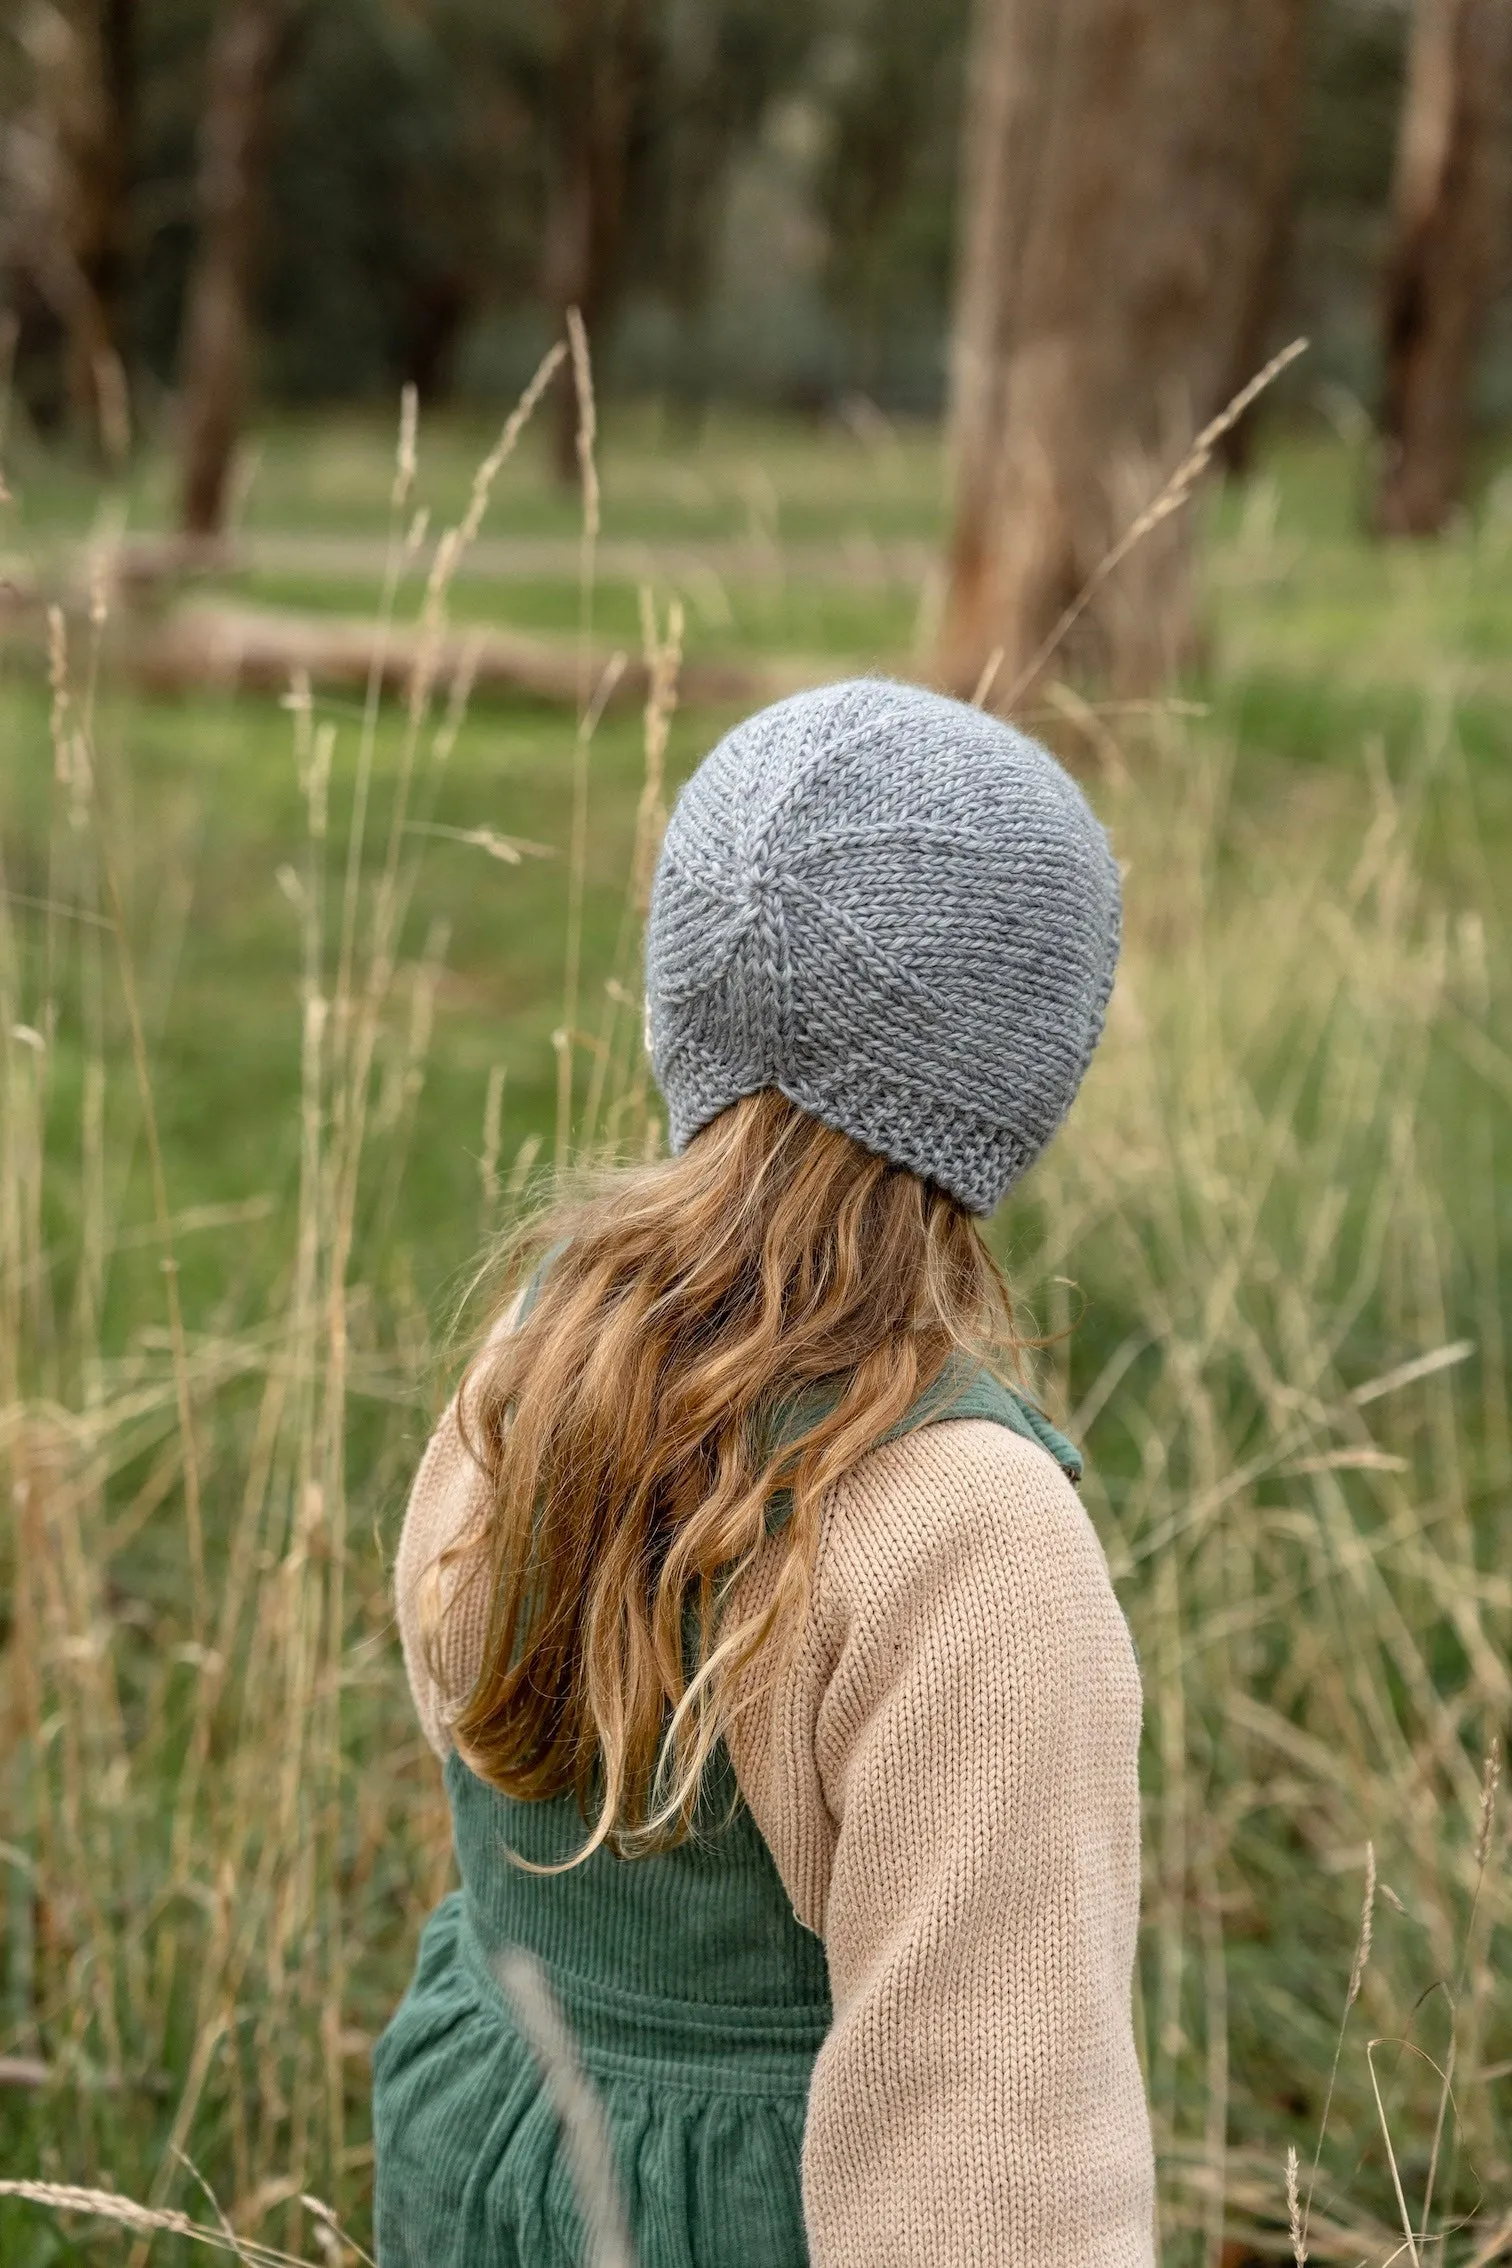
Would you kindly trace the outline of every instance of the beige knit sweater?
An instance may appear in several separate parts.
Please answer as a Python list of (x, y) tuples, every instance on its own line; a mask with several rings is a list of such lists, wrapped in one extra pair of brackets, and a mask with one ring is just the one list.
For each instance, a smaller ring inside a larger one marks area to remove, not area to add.
[[(834, 1490), (823, 1521), (811, 1610), (796, 1658), (766, 1702), (741, 1719), (731, 1743), (738, 1779), (801, 1920), (825, 1940), (836, 2016), (815, 2068), (804, 2138), (803, 2186), (812, 2268), (1151, 2268), (1153, 2156), (1129, 2009), (1140, 1873), (1137, 1756), (1141, 1703), (1135, 1658), (1096, 1537), (1074, 1490), (1042, 1449), (985, 1420), (932, 1424), (872, 1453)], [(448, 1746), (444, 1707), (422, 1659), (421, 1603), (436, 1554), (478, 1511), (479, 1479), (448, 1411), (420, 1467), (397, 1554), (398, 1616), (410, 1680), (426, 1736), (441, 1755)], [(445, 1684), (463, 1691), (479, 1657), (487, 1602), (479, 1594), (446, 1614)], [(772, 1579), (779, 1541), (747, 1576), (753, 1600)]]

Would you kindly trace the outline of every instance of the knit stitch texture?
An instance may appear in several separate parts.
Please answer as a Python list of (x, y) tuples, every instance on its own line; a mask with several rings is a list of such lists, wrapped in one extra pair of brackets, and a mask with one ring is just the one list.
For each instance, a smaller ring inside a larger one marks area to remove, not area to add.
[[(826, 1507), (802, 1642), (761, 1705), (736, 1718), (729, 1742), (740, 1786), (802, 1921), (824, 1935), (835, 2020), (814, 2067), (803, 2145), (803, 2195), (811, 2268), (1153, 2268), (1153, 2166), (1150, 2131), (1130, 2012), (1139, 1902), (1139, 1671), (1096, 1535), (1075, 1491), (1042, 1448), (998, 1426), (971, 1420), (930, 1427), (873, 1451), (836, 1485)], [(769, 1601), (782, 1554), (774, 1543), (748, 1573), (738, 1610), (756, 1612)]]
[(988, 1214), (1050, 1140), (1070, 1106), (1100, 1035), (1119, 948), (1118, 871), (1105, 835), (1076, 785), (1040, 744), (980, 710), (913, 686), (860, 679), (796, 695), (750, 717), (717, 745), (686, 785), (671, 816), (653, 890), (647, 945), (647, 1020), (655, 1073), (667, 1103), (674, 1151), (736, 1099), (772, 1085), (826, 1123), (947, 1189), (973, 1212)]

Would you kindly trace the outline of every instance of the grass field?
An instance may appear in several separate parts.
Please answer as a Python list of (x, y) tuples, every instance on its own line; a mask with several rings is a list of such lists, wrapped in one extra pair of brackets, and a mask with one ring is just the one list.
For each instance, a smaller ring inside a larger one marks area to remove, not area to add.
[[(419, 1920), (446, 1881), (445, 1809), (403, 1696), (386, 1576), (406, 1480), (445, 1379), (453, 1307), (484, 1238), (582, 1124), (605, 1034), (613, 1092), (635, 1076), (626, 878), (647, 812), (642, 718), (613, 708), (585, 748), (570, 714), (522, 701), (474, 701), (449, 741), (446, 685), (413, 732), (396, 703), (365, 728), (361, 699), (150, 701), (92, 673), (87, 620), (49, 687), (44, 635), (4, 649), (0, 709), (0, 1441), (13, 1509), (0, 1592), (0, 2070), (0, 2177), (101, 2185), (210, 2218), (195, 2168), (244, 2239), (333, 2260), (344, 2246), (298, 2199), (315, 2192), (366, 2242), (366, 2049), (405, 1980)], [(1361, 467), (1331, 435), (1279, 443), (1246, 484), (1204, 506), (1205, 668), (1158, 714), (1094, 711), (1059, 692), (1038, 720), (1095, 793), (1128, 868), (1129, 943), (1107, 1041), (1069, 1131), (996, 1226), (1029, 1312), (1054, 1333), (1038, 1383), (1092, 1458), (1088, 1490), (1145, 1666), (1147, 1886), (1139, 2013), (1161, 2157), (1164, 2258), (1182, 2266), (1289, 2254), (1285, 2153), (1299, 2151), (1303, 2195), (1331, 2090), (1307, 2241), (1314, 2260), (1490, 2263), (1512, 2239), (1512, 2023), (1506, 1837), (1482, 1765), (1512, 1724), (1506, 1495), (1512, 1469), (1502, 1324), (1511, 1267), (1505, 884), (1512, 844), (1512, 501), (1504, 475), (1460, 534), (1435, 548), (1375, 550), (1355, 532)], [(690, 654), (785, 654), (908, 670), (934, 619), (943, 476), (934, 434), (711, 421), (692, 438), (631, 414), (608, 428), (595, 634), (631, 646), (679, 600)], [(249, 460), (233, 593), (346, 614), (378, 606), (388, 550), (392, 433), (356, 420), (268, 431)], [(528, 444), (505, 470), (452, 614), (571, 638), (579, 621), (575, 507)], [(162, 521), (167, 468), (149, 458), (126, 499), (17, 445), (0, 548), (52, 570), (89, 529)], [(119, 2231), (0, 2196), (0, 2258), (26, 2264), (117, 2255)], [(491, 432), (459, 422), (423, 438), (413, 504), (453, 522)], [(665, 751), (672, 786), (730, 718), (679, 709)], [(1367, 1962), (1329, 2088), (1370, 1879)], [(581, 1030), (564, 1118), (559, 1028)], [(398, 611), (420, 605), (423, 546)], [(477, 831), (531, 846), (509, 863)]]

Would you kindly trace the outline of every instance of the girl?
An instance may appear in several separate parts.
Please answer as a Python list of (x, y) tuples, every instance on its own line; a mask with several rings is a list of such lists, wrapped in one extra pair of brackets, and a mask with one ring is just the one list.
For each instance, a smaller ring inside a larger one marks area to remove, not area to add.
[(534, 1236), (535, 1273), (480, 1353), (421, 1464), (398, 1553), (398, 1617), (419, 1716), (445, 1767), (461, 1882), (427, 1924), (414, 1981), (374, 2057), (380, 2268), (570, 2268), (584, 2239), (555, 2117), (497, 1979), (500, 1954), (524, 1946), (542, 1963), (602, 2098), (640, 2268), (1150, 2268), (1152, 2156), (1129, 2007), (1138, 1895), (1138, 1671), (1096, 1538), (1075, 1493), (1079, 1456), (989, 1364), (1015, 1355), (1007, 1293), (978, 1229), (1066, 1114), (1100, 1033), (1119, 942), (1118, 872), (1077, 787), (1039, 745), (975, 709), (890, 682), (858, 681), (783, 701), (736, 728), (693, 775), (669, 821), (647, 939), (647, 1041), (669, 1116), (671, 1161), (621, 1173), (559, 1205)]

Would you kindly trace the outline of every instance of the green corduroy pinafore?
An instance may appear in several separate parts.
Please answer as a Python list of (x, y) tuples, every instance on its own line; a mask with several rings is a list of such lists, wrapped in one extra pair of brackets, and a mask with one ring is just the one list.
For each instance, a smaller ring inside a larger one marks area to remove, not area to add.
[[(799, 2186), (801, 2140), (812, 2065), (832, 2016), (823, 1944), (797, 1921), (770, 1853), (735, 1791), (733, 1769), (721, 1748), (704, 1794), (698, 1833), (673, 1849), (630, 1860), (602, 1848), (580, 1867), (554, 1876), (527, 1873), (508, 1854), (554, 1864), (582, 1843), (584, 1825), (572, 1797), (524, 1803), (489, 1788), (452, 1753), (445, 1770), (461, 1882), (426, 1924), (413, 1983), (373, 2053), (378, 2268), (579, 2268), (583, 2238), (557, 2119), (496, 1977), (505, 1950), (523, 1947), (541, 1962), (603, 2102), (639, 2268), (801, 2268), (807, 2259)], [(893, 1430), (893, 1436), (948, 1418), (985, 1417), (1043, 1445), (1076, 1478), (1080, 1456), (1032, 1405), (978, 1369), (956, 1362)]]

